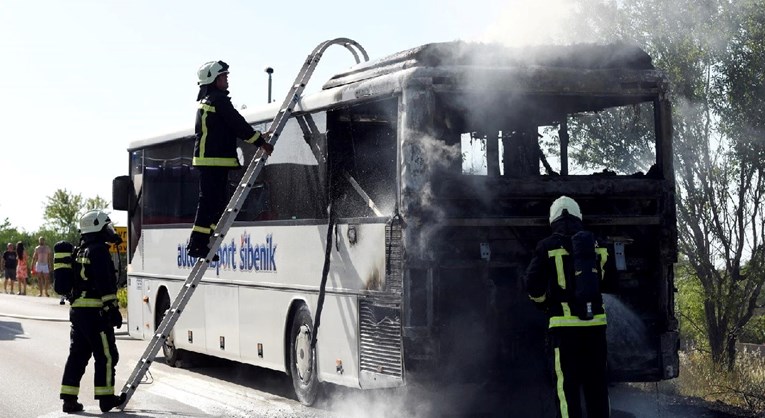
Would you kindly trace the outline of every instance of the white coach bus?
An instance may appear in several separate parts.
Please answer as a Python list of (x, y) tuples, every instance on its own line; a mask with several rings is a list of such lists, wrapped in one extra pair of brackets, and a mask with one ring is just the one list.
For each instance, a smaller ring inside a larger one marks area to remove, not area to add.
[[(616, 266), (614, 295), (607, 299), (610, 375), (618, 381), (655, 381), (678, 376), (678, 340), (674, 304), (673, 264), (676, 260), (675, 186), (672, 162), (671, 113), (666, 79), (642, 50), (625, 46), (585, 45), (515, 49), (494, 45), (451, 42), (425, 45), (378, 60), (358, 64), (328, 80), (319, 92), (302, 97), (219, 251), (220, 261), (213, 262), (174, 328), (164, 350), (165, 362), (173, 365), (184, 351), (202, 353), (285, 372), (292, 377), (297, 396), (305, 405), (315, 401), (321, 382), (366, 389), (402, 386), (411, 381), (485, 381), (496, 377), (514, 393), (537, 391), (540, 400), (549, 392), (544, 382), (546, 318), (528, 300), (521, 278), (536, 241), (549, 234), (548, 212), (551, 201), (563, 194), (579, 201), (587, 228), (608, 239)], [(195, 262), (184, 254), (198, 198), (198, 174), (191, 164), (194, 138), (191, 125), (189, 129), (129, 144), (129, 175), (114, 179), (114, 209), (129, 211), (128, 324), (131, 337), (150, 339)], [(315, 356), (308, 355), (325, 254), (330, 200), (336, 217), (327, 287)], [(266, 130), (278, 110), (275, 102), (245, 116), (257, 130)], [(256, 149), (241, 143), (241, 162), (246, 167)], [(518, 400), (531, 416), (544, 416), (536, 403)], [(245, 170), (231, 170), (229, 188), (233, 190)]]

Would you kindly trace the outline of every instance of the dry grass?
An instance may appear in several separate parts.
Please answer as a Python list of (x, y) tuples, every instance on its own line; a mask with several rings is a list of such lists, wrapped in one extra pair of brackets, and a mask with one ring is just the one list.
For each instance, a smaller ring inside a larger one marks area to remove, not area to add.
[(672, 382), (675, 392), (681, 395), (700, 398), (712, 402), (719, 402), (746, 410), (756, 414), (765, 412), (765, 357), (760, 353), (744, 349), (737, 354), (736, 366), (732, 372), (713, 365), (709, 354), (700, 351), (680, 352), (680, 376)]

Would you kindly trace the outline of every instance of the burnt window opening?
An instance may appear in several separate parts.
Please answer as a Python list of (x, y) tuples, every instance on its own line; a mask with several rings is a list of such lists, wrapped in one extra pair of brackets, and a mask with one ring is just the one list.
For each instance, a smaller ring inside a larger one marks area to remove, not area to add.
[(332, 173), (334, 208), (337, 218), (350, 218), (388, 216), (393, 213), (396, 202), (397, 98), (391, 98), (330, 111), (328, 116), (329, 156)]
[(437, 135), (448, 144), (459, 144), (461, 153), (460, 175), (519, 178), (539, 176), (581, 175), (649, 177), (659, 176), (655, 115), (653, 98), (618, 98), (591, 96), (525, 96), (508, 94), (504, 96), (477, 99), (468, 95), (442, 95), (437, 96), (435, 113)]

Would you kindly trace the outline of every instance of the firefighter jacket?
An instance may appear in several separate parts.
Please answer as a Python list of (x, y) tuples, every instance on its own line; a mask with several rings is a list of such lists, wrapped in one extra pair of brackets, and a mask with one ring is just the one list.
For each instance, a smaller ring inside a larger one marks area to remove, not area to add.
[[(549, 329), (560, 327), (595, 326), (606, 326), (606, 313), (600, 294), (593, 306), (594, 317), (589, 320), (583, 320), (573, 313), (570, 305), (574, 299), (572, 287), (574, 275), (574, 266), (571, 236), (582, 229), (582, 225), (579, 219), (566, 214), (563, 219), (556, 221), (552, 223), (553, 234), (542, 240), (537, 244), (531, 261), (526, 271), (525, 279), (527, 290), (532, 301), (541, 309), (546, 312), (549, 318)], [(596, 251), (602, 290), (607, 289), (607, 285), (604, 281), (608, 254), (607, 248), (599, 241)]]
[(212, 86), (204, 86), (205, 90), (199, 93), (201, 97), (197, 110), (195, 126), (196, 139), (192, 164), (196, 166), (202, 166), (240, 168), (236, 150), (236, 139), (239, 138), (258, 147), (264, 143), (261, 133), (252, 128), (234, 107), (226, 91), (222, 91)]
[(72, 308), (107, 308), (118, 305), (116, 295), (117, 289), (116, 274), (113, 262), (106, 243), (96, 239), (90, 240), (85, 238), (75, 257), (74, 280), (71, 305)]

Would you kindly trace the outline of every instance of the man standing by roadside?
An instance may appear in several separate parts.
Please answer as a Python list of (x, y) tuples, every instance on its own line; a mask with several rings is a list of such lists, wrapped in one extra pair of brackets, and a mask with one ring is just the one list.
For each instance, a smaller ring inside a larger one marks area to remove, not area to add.
[(39, 237), (38, 244), (35, 248), (33, 255), (32, 266), (33, 264), (37, 276), (40, 293), (38, 296), (49, 296), (48, 292), (50, 272), (51, 270), (51, 252), (50, 247), (45, 244), (45, 240), (43, 237)]
[(13, 294), (14, 292), (14, 283), (17, 281), (16, 276), (17, 258), (14, 245), (11, 243), (7, 243), (7, 250), (3, 254), (2, 262), (3, 266), (4, 278), (5, 276), (4, 287), (5, 293), (9, 293), (8, 290), (8, 284), (10, 283), (11, 288), (10, 293)]

